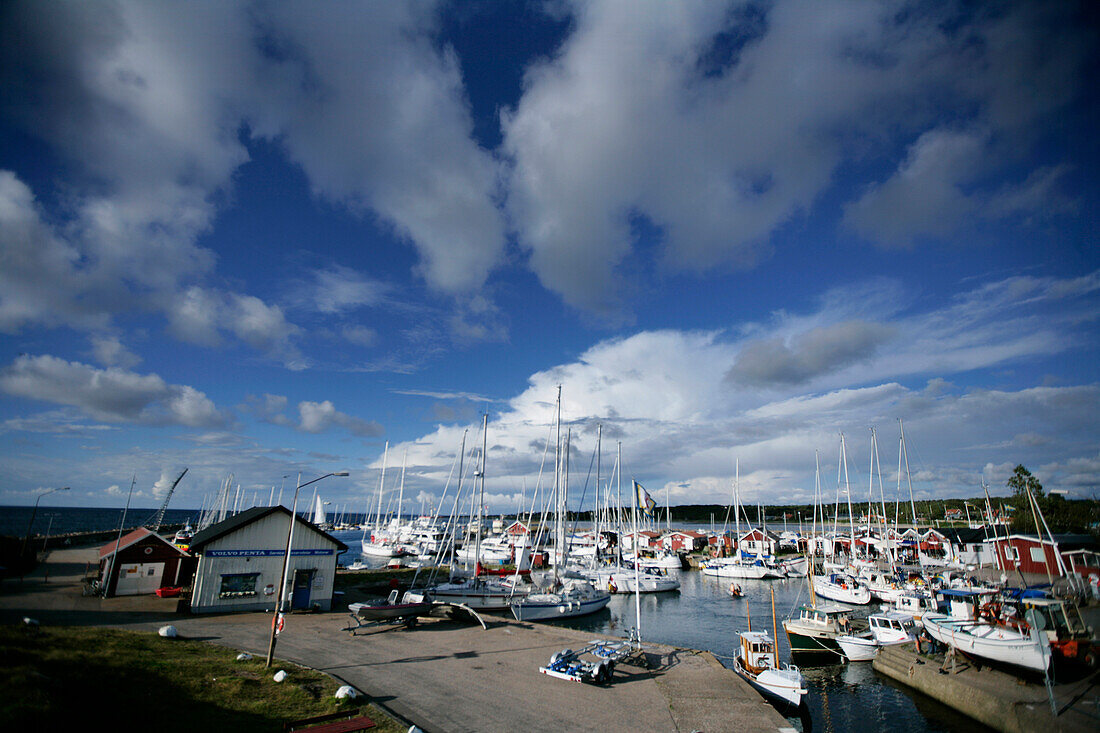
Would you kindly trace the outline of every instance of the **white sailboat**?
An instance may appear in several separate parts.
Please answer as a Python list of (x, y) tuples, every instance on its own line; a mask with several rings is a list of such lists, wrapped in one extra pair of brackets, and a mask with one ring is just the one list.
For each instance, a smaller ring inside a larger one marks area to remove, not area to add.
[(388, 456), (388, 440), (385, 445), (383, 462), (381, 472), (375, 520), (368, 539), (367, 533), (368, 529), (364, 528), (361, 543), (361, 550), (363, 555), (378, 558), (390, 558), (403, 556), (407, 553), (396, 544), (395, 537), (390, 536), (383, 528), (381, 511), (387, 460)]
[(703, 575), (720, 578), (751, 579), (782, 578), (787, 574), (767, 564), (761, 556), (751, 557), (746, 557), (738, 544), (741, 538), (740, 527), (740, 520), (741, 510), (739, 498), (739, 461), (735, 464), (734, 501), (735, 525), (735, 534), (736, 540), (733, 557), (719, 558), (713, 558), (705, 562), (702, 566)]
[(557, 455), (555, 477), (555, 552), (559, 555), (554, 567), (554, 579), (550, 588), (540, 593), (531, 593), (512, 602), (511, 609), (515, 619), (523, 621), (573, 617), (594, 613), (606, 607), (612, 597), (608, 589), (596, 587), (588, 580), (572, 579), (563, 582), (560, 573), (566, 563), (568, 555), (568, 545), (565, 538), (565, 526), (567, 507), (569, 438), (568, 433), (564, 445), (560, 442), (560, 389), (559, 385), (557, 408)]

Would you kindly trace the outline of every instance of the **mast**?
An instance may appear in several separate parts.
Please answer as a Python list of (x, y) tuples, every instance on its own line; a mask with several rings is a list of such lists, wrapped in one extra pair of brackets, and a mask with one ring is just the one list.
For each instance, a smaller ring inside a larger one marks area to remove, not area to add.
[(734, 486), (735, 506), (735, 535), (734, 542), (736, 555), (735, 555), (737, 564), (741, 564), (741, 550), (739, 543), (741, 537), (740, 532), (739, 478), (739, 458), (735, 460), (735, 482)]
[(900, 429), (902, 454), (904, 461), (909, 493), (914, 528), (915, 532), (917, 528), (917, 518), (913, 493), (910, 470), (905, 442), (904, 429), (902, 419), (898, 419)]
[(849, 518), (849, 531), (850, 543), (849, 552), (850, 556), (854, 558), (855, 554), (855, 539), (854, 524), (851, 501), (849, 477), (846, 459), (846, 445), (844, 435), (841, 433), (841, 441), (842, 463), (844, 472), (845, 486)]
[(481, 455), (481, 470), (475, 473), (475, 478), (480, 478), (480, 488), (478, 496), (477, 517), (477, 521), (475, 539), (475, 584), (476, 586), (480, 573), (481, 566), (480, 561), (480, 552), (481, 534), (483, 518), (483, 504), (487, 439), (487, 412), (483, 416), (483, 445)]
[(407, 446), (403, 452), (402, 464), (399, 487), (399, 496), (397, 518), (397, 528), (400, 529), (402, 523), (403, 505), (403, 494), (405, 478), (407, 451)]
[[(378, 503), (376, 509), (376, 518), (374, 526), (375, 531), (381, 532), (381, 511), (383, 491), (385, 473), (388, 456), (388, 440), (385, 443), (383, 463), (381, 470), (381, 474), (378, 497)], [(374, 542), (373, 533), (372, 534), (372, 543)]]

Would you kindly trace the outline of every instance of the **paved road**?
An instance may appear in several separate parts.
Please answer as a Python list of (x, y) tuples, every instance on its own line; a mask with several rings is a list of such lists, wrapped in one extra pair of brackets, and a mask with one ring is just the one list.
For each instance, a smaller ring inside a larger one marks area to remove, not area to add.
[[(722, 667), (710, 654), (646, 644), (647, 657), (653, 669), (620, 664), (609, 686), (582, 685), (541, 675), (538, 670), (558, 650), (581, 646), (593, 636), (551, 625), (527, 624), (491, 616), (488, 630), (444, 620), (430, 620), (415, 628), (360, 629), (354, 636), (347, 631), (352, 621), (345, 612), (289, 615), (276, 649), (276, 657), (326, 672), (352, 686), (401, 717), (428, 731), (503, 731), (526, 730), (612, 731), (623, 730), (678, 731), (772, 731), (789, 729), (789, 723), (733, 672)], [(46, 625), (98, 625), (152, 631), (169, 622), (185, 637), (200, 639), (261, 655), (267, 654), (271, 615), (254, 613), (201, 616), (175, 614), (175, 601), (150, 597), (103, 599), (80, 596), (80, 583), (90, 551), (75, 549), (52, 552), (48, 562), (22, 583), (7, 581), (0, 591), (0, 621), (12, 624), (28, 614)]]

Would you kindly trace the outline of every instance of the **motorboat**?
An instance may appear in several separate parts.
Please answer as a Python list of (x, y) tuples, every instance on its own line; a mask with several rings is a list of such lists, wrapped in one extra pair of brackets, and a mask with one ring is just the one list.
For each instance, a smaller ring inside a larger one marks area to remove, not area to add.
[(985, 620), (969, 620), (954, 618), (945, 614), (930, 613), (923, 616), (924, 630), (934, 639), (967, 654), (1040, 672), (1046, 672), (1051, 656), (1049, 642), (1045, 636), (1038, 632), (1033, 633), (1025, 627), (1015, 628)]
[(911, 615), (918, 626), (922, 625), (922, 618), (925, 612), (937, 612), (937, 607), (934, 599), (929, 593), (918, 590), (910, 590), (903, 593), (894, 600), (893, 606), (896, 611)]
[(758, 558), (751, 559), (732, 557), (734, 558), (714, 558), (704, 563), (702, 567), (703, 574), (713, 577), (747, 579), (757, 579), (780, 578), (785, 577), (785, 573), (767, 565), (763, 560)]
[(884, 613), (872, 614), (868, 617), (869, 630), (856, 634), (848, 634), (837, 637), (837, 643), (846, 658), (852, 661), (871, 661), (881, 647), (912, 641), (916, 638), (915, 621), (911, 615), (894, 611), (889, 611)]
[(821, 598), (856, 605), (867, 605), (872, 601), (871, 591), (850, 575), (838, 573), (833, 573), (826, 576), (813, 576), (813, 588), (815, 595)]
[(520, 621), (546, 620), (575, 617), (594, 613), (606, 607), (610, 600), (611, 594), (606, 590), (596, 587), (589, 581), (569, 578), (560, 589), (528, 594), (524, 597), (512, 601), (511, 608), (514, 617)]
[(842, 635), (835, 639), (845, 658), (853, 662), (873, 660), (881, 646), (869, 630), (861, 633)]
[(740, 649), (735, 661), (735, 671), (755, 688), (767, 697), (772, 698), (794, 707), (798, 707), (807, 691), (804, 686), (804, 680), (798, 668), (792, 665), (779, 666), (774, 642), (767, 632), (756, 632), (748, 631), (740, 634)]
[(376, 603), (353, 603), (348, 606), (350, 612), (358, 619), (364, 621), (378, 621), (396, 619), (408, 619), (426, 615), (432, 610), (433, 602), (415, 594), (408, 594), (399, 601), (397, 590), (393, 590), (385, 601)]
[(895, 576), (876, 569), (865, 569), (860, 572), (858, 579), (870, 591), (873, 598), (886, 603), (892, 604), (899, 597), (905, 593), (904, 585), (899, 583)]
[(785, 620), (783, 624), (792, 653), (821, 653), (834, 654), (839, 652), (839, 646), (836, 641), (836, 637), (849, 633), (851, 609), (835, 604), (819, 606), (807, 605), (800, 606), (798, 617)]

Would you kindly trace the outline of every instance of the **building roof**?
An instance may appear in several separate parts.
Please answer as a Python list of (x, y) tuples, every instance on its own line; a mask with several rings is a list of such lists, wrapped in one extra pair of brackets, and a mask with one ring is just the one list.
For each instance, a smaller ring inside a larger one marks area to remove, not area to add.
[(988, 539), (993, 539), (988, 528), (979, 528), (975, 529), (965, 528), (946, 528), (939, 531), (947, 538), (957, 544), (975, 544), (983, 542)]
[(101, 560), (113, 554), (116, 550), (116, 545), (119, 552), (137, 543), (150, 536), (160, 541), (184, 557), (186, 553), (153, 531), (145, 527), (140, 527), (124, 535), (120, 538), (107, 543), (99, 548), (99, 557)]
[[(1091, 535), (1083, 534), (1054, 534), (1054, 540), (1062, 551), (1081, 549), (1099, 549), (1100, 545)], [(1050, 539), (1045, 537), (1041, 538), (1035, 534), (1012, 533), (1007, 539), (1012, 540), (1023, 540), (1037, 543), (1050, 544)], [(999, 541), (1005, 541), (1006, 537), (999, 537)]]
[[(190, 549), (193, 553), (203, 546), (246, 525), (259, 520), (275, 513), (291, 514), (290, 510), (278, 504), (272, 507), (256, 507), (246, 510), (208, 527), (194, 534), (190, 542)], [(344, 543), (321, 530), (315, 525), (299, 516), (297, 519), (300, 524), (323, 536), (338, 546), (341, 552), (349, 549)]]

